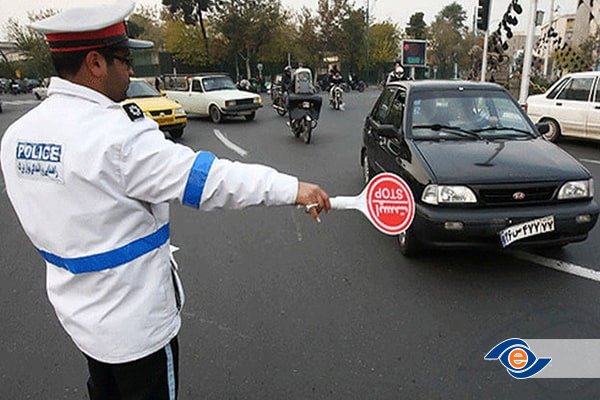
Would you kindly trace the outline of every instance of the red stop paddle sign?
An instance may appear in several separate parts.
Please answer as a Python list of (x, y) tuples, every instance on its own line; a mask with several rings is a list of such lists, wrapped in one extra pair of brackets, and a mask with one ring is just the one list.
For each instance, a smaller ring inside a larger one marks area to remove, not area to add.
[(378, 230), (389, 235), (397, 235), (405, 231), (413, 221), (415, 208), (413, 195), (406, 182), (396, 175), (391, 173), (381, 173), (373, 178), (358, 196), (349, 197), (341, 196), (330, 198), (331, 206), (334, 209), (356, 209), (362, 212)]

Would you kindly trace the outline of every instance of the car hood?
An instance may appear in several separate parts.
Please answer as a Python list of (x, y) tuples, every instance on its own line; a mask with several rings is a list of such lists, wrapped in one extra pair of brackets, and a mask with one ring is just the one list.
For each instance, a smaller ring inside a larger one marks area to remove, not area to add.
[(132, 98), (124, 100), (121, 104), (133, 103), (137, 104), (143, 111), (151, 111), (168, 109), (181, 108), (181, 105), (172, 100), (162, 96), (160, 97), (146, 97)]
[(259, 97), (258, 95), (250, 92), (243, 91), (231, 89), (225, 90), (219, 90), (215, 91), (207, 92), (208, 95), (224, 100), (235, 100), (250, 99), (254, 99)]
[(442, 142), (428, 141), (415, 141), (416, 147), (433, 173), (432, 177), (435, 183), (487, 183), (537, 181), (548, 181), (572, 179), (585, 179), (589, 177), (588, 171), (576, 160), (567, 153), (554, 144), (540, 138), (532, 140), (458, 141), (446, 141)]

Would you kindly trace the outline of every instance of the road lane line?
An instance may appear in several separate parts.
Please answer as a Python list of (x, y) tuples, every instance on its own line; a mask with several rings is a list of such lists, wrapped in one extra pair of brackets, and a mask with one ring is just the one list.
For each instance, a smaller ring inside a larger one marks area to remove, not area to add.
[(241, 147), (232, 142), (223, 135), (218, 129), (214, 129), (214, 133), (215, 135), (226, 147), (235, 152), (239, 155), (244, 158), (248, 155), (248, 151), (247, 151)]
[(519, 259), (532, 262), (539, 265), (570, 274), (580, 277), (600, 282), (600, 272), (590, 268), (583, 267), (563, 261), (549, 258), (521, 251), (515, 250), (510, 252), (510, 254)]
[(599, 160), (585, 159), (581, 159), (582, 162), (584, 162), (596, 164), (600, 164), (600, 161)]

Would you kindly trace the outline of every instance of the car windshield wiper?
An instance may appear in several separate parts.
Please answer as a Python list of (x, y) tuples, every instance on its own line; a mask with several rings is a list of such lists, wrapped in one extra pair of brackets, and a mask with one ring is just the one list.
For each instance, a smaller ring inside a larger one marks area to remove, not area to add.
[(497, 127), (492, 126), (488, 127), (474, 130), (474, 132), (478, 132), (476, 133), (487, 131), (512, 131), (525, 134), (531, 137), (536, 137), (532, 132), (518, 128), (508, 127)]
[(477, 132), (454, 126), (445, 125), (437, 124), (431, 124), (427, 125), (416, 125), (412, 126), (412, 129), (430, 129), (436, 131), (442, 131), (459, 135), (465, 137), (470, 137), (481, 140), (483, 139)]

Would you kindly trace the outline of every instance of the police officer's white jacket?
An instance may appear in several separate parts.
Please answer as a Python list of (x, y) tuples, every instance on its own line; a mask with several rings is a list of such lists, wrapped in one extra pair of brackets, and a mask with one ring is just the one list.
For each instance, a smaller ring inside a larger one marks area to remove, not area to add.
[(1, 142), (1, 161), (7, 192), (25, 232), (46, 261), (48, 295), (60, 321), (81, 351), (100, 361), (117, 364), (138, 359), (165, 346), (178, 332), (181, 322), (179, 313), (183, 294), (177, 277), (173, 274), (169, 244), (169, 202), (178, 201), (185, 205), (205, 210), (222, 208), (237, 209), (257, 204), (274, 205), (294, 204), (297, 195), (298, 179), (264, 166), (244, 164), (220, 159), (207, 152), (196, 153), (189, 148), (166, 140), (155, 122), (143, 116), (136, 107), (125, 110), (105, 96), (91, 89), (53, 77), (48, 92), (49, 98), (9, 127)]

